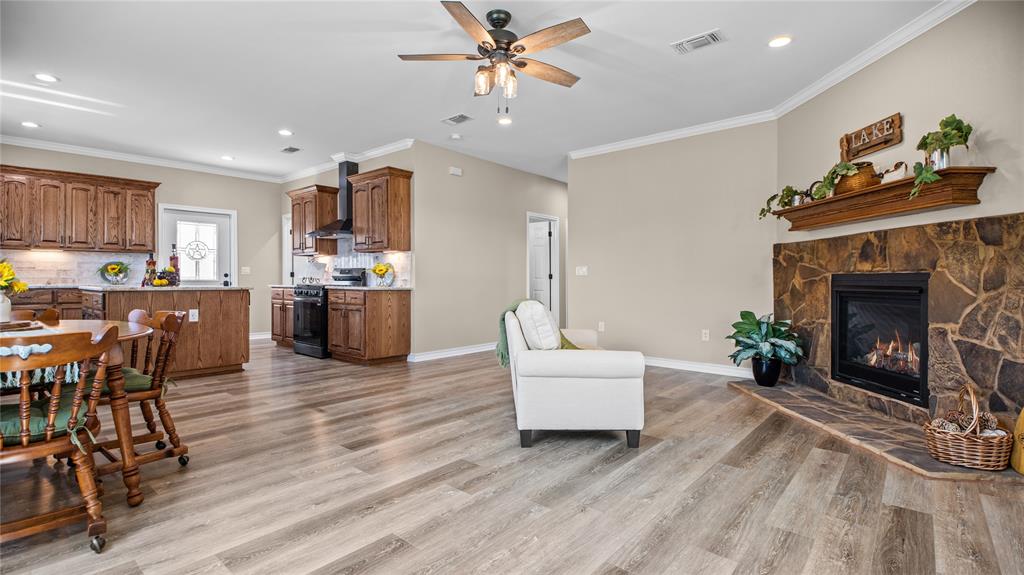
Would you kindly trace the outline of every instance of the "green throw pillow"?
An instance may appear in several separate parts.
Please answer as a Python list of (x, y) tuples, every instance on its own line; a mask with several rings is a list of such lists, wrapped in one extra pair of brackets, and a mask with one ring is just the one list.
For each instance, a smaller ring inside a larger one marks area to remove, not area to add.
[(564, 334), (560, 334), (560, 349), (577, 350), (581, 349), (566, 338)]

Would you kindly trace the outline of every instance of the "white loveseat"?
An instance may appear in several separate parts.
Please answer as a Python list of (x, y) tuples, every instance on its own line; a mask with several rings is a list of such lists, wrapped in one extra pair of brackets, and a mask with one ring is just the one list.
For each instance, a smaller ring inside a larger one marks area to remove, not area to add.
[(639, 436), (644, 424), (644, 402), (643, 379), (645, 367), (643, 354), (637, 352), (598, 350), (596, 332), (589, 330), (561, 330), (567, 339), (584, 350), (532, 350), (528, 348), (520, 323), (515, 313), (507, 311), (505, 318), (513, 392), (522, 447), (532, 446), (532, 430), (626, 430), (628, 447), (639, 447)]

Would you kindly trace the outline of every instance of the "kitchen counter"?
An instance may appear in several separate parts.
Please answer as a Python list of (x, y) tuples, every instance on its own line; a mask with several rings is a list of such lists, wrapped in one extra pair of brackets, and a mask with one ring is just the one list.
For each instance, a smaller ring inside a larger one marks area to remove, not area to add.
[(80, 286), (77, 284), (29, 284), (27, 288), (31, 290), (46, 289), (76, 289)]
[(175, 286), (153, 287), (144, 287), (125, 285), (83, 285), (79, 286), (72, 286), (83, 291), (96, 292), (134, 292), (132, 291), (147, 292), (186, 291), (250, 291), (254, 288), (247, 287), (229, 286)]
[[(413, 287), (400, 287), (396, 286), (392, 287), (364, 286), (352, 286), (333, 284), (324, 284), (324, 287), (329, 290), (345, 290), (368, 291), (412, 291)], [(269, 287), (275, 289), (292, 289), (296, 287), (295, 285), (277, 284), (270, 284)]]

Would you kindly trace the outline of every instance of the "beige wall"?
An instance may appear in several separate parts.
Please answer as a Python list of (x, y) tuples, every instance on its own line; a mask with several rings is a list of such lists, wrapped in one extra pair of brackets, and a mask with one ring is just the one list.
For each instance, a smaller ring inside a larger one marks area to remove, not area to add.
[(840, 226), (805, 232), (788, 232), (788, 221), (778, 222), (778, 241), (785, 242), (850, 234), (865, 231), (1024, 211), (1024, 2), (979, 2), (782, 117), (778, 122), (778, 190), (789, 183), (803, 189), (823, 175), (839, 158), (838, 141), (839, 135), (897, 112), (903, 114), (904, 140), (901, 145), (863, 158), (879, 167), (889, 167), (899, 159), (912, 164), (923, 159), (923, 153), (914, 149), (922, 134), (936, 129), (940, 119), (952, 113), (974, 125), (970, 151), (960, 147), (952, 151), (953, 164), (997, 166), (998, 171), (987, 177), (980, 191), (981, 204)]
[[(259, 305), (261, 301), (270, 301), (268, 284), (280, 282), (280, 185), (278, 184), (192, 171), (7, 145), (0, 148), (0, 159), (3, 163), (28, 167), (89, 173), (161, 182), (156, 193), (157, 203), (164, 203), (238, 210), (238, 251), (239, 267), (246, 266), (251, 267), (252, 275), (236, 277), (238, 285), (253, 287), (250, 316), (252, 332), (270, 332), (270, 305)], [(95, 277), (82, 278), (82, 283), (95, 283)]]
[[(569, 326), (594, 329), (601, 320), (606, 324), (602, 347), (639, 350), (650, 356), (726, 365), (733, 345), (723, 339), (743, 308), (766, 314), (771, 310), (771, 246), (774, 239), (774, 226), (756, 220), (756, 210), (776, 183), (775, 123), (771, 122), (570, 161), (569, 168), (569, 259), (566, 269), (573, 273), (575, 266), (589, 266), (588, 277), (569, 276)], [(701, 329), (710, 329), (710, 342), (700, 341)]]
[[(390, 166), (413, 171), (413, 352), (418, 353), (479, 344), (496, 340), (498, 314), (513, 300), (524, 297), (526, 292), (527, 211), (558, 216), (562, 221), (562, 260), (564, 269), (567, 204), (567, 184), (417, 141), (412, 148), (358, 163), (360, 172)], [(314, 183), (337, 186), (337, 170), (330, 171), (284, 184), (280, 190), (287, 191)], [(450, 166), (462, 167), (463, 175), (458, 177), (447, 174)], [(563, 315), (565, 308), (564, 270), (561, 291)], [(282, 199), (282, 212), (287, 213), (291, 206)]]

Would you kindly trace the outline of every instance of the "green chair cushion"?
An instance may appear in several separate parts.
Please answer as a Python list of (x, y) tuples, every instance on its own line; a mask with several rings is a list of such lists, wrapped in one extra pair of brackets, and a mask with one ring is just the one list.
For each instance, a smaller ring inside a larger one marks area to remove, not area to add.
[[(7, 446), (20, 444), (21, 423), (18, 404), (0, 405), (0, 430), (3, 434), (3, 445)], [(30, 442), (42, 441), (45, 436), (46, 417), (49, 410), (49, 399), (32, 402), (30, 406)], [(70, 394), (66, 391), (63, 395), (55, 421), (55, 428), (54, 437), (65, 435), (67, 423), (71, 413), (73, 385)], [(80, 413), (80, 419), (85, 418), (86, 406), (84, 401)]]
[[(133, 368), (126, 367), (121, 370), (125, 380), (125, 392), (147, 391), (152, 388), (152, 376), (142, 374), (141, 372)], [(91, 386), (94, 379), (94, 372), (87, 377), (87, 383)], [(110, 390), (105, 381), (103, 388), (103, 394), (109, 394)]]

